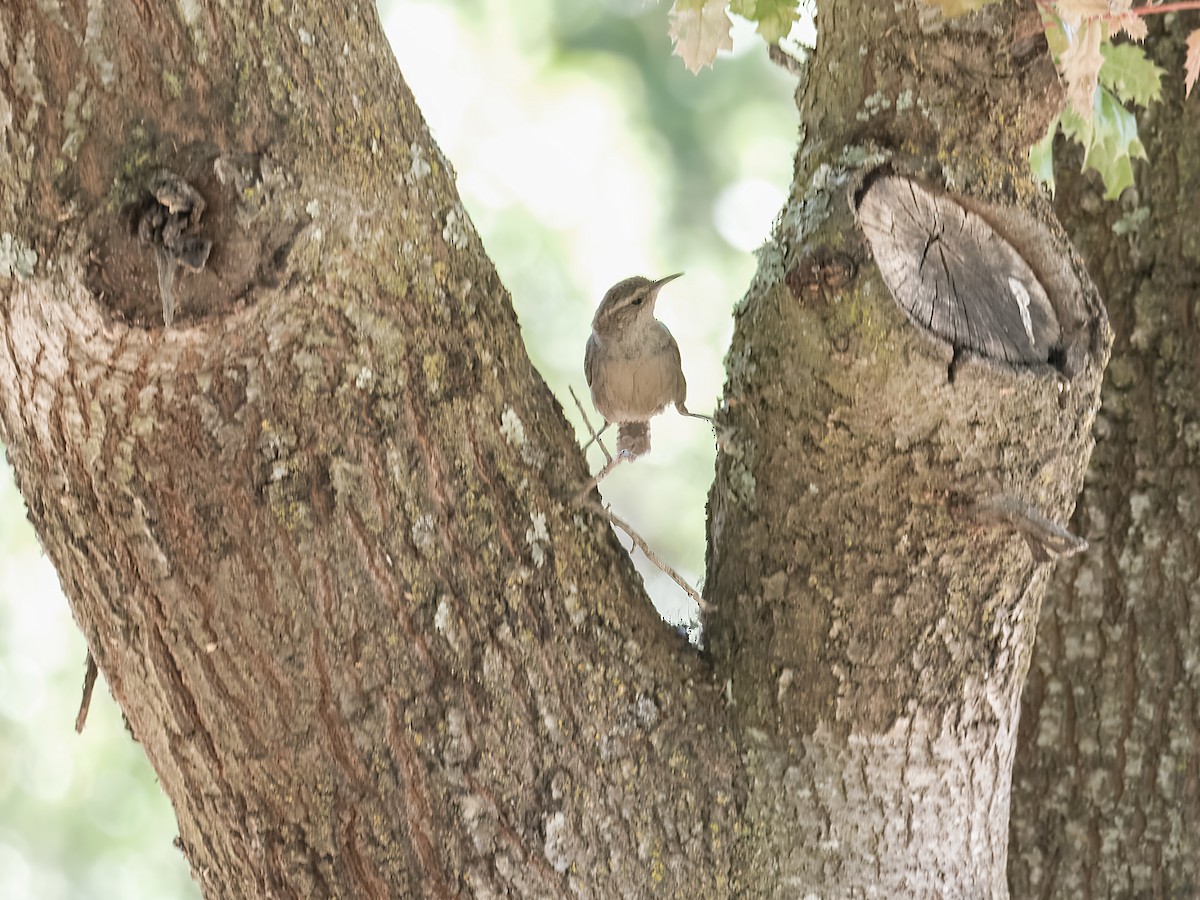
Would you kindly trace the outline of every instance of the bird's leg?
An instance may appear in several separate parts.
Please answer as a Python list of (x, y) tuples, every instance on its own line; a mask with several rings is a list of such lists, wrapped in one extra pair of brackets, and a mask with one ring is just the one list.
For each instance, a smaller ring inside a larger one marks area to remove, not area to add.
[(713, 417), (707, 415), (695, 413), (688, 411), (685, 405), (681, 403), (676, 403), (676, 409), (681, 415), (689, 417), (701, 419), (713, 423)]

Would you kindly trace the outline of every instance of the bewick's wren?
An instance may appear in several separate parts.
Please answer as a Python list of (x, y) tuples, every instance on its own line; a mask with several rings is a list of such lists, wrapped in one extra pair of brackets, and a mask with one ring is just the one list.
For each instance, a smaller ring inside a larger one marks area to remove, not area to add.
[(624, 279), (608, 290), (596, 311), (586, 349), (584, 366), (594, 405), (606, 421), (603, 429), (614, 423), (618, 425), (618, 459), (632, 459), (649, 451), (649, 420), (673, 403), (680, 414), (705, 419), (709, 418), (686, 410), (686, 385), (678, 346), (669, 329), (654, 317), (656, 299), (661, 288), (682, 272), (655, 281), (639, 276)]

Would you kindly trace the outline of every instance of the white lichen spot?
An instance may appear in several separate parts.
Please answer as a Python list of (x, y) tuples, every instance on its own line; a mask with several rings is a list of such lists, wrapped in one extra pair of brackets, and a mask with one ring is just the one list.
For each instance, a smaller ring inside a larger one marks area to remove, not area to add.
[(466, 733), (466, 723), (465, 716), (461, 709), (452, 707), (448, 709), (446, 718), (447, 726), (447, 731), (452, 738), (457, 739), (463, 737)]
[(658, 706), (651, 697), (643, 694), (639, 696), (634, 705), (634, 714), (639, 723), (646, 729), (653, 728), (657, 723), (659, 716)]
[(914, 104), (914, 96), (912, 90), (905, 88), (898, 96), (895, 105), (896, 112), (903, 112), (912, 108)]
[(458, 631), (450, 604), (444, 595), (439, 600), (434, 619), (434, 625), (437, 632), (443, 636), (447, 642), (457, 653), (460, 649)]
[(468, 219), (465, 210), (460, 203), (455, 203), (447, 213), (442, 234), (443, 239), (456, 249), (462, 250), (466, 248), (469, 242)]
[(881, 112), (891, 108), (891, 102), (889, 98), (882, 93), (877, 91), (865, 99), (863, 104), (864, 108), (856, 114), (856, 118), (860, 121), (866, 121)]
[(1031, 343), (1035, 343), (1030, 312), (1030, 296), (1024, 284), (1017, 278), (1010, 276), (1008, 282), (1012, 295), (1018, 306), (1023, 326)]
[(104, 27), (104, 0), (89, 0), (83, 45), (87, 56), (95, 70), (103, 87), (107, 88), (116, 82), (116, 74), (114, 64), (104, 53), (104, 44), (101, 38)]
[(1143, 491), (1135, 491), (1130, 493), (1129, 504), (1132, 521), (1135, 525), (1142, 525), (1146, 519), (1147, 515), (1153, 511), (1153, 503), (1150, 495)]
[(307, 203), (305, 207), (305, 211), (312, 219), (316, 219), (320, 213), (320, 201), (314, 198)]
[(519, 451), (521, 458), (526, 464), (540, 469), (545, 461), (545, 455), (543, 451), (527, 438), (523, 424), (514, 410), (510, 407), (506, 407), (501, 418), (501, 432), (509, 444)]
[(424, 158), (423, 149), (418, 143), (412, 142), (409, 147), (411, 159), (409, 170), (409, 179), (410, 183), (415, 183), (420, 181), (430, 174), (432, 168), (429, 162)]
[(544, 853), (548, 861), (557, 872), (564, 873), (573, 863), (572, 842), (569, 828), (564, 812), (558, 811), (546, 819), (545, 826), (545, 834)]
[(785, 668), (781, 671), (777, 681), (777, 701), (782, 702), (789, 689), (793, 683), (795, 674), (793, 669), (789, 668)]
[(314, 45), (314, 38), (312, 33), (305, 28), (301, 27), (297, 30), (298, 38), (303, 46), (310, 47)]
[[(13, 81), (18, 93), (24, 96), (35, 107), (44, 106), (46, 102), (44, 92), (34, 64), (37, 53), (36, 39), (33, 30), (27, 32), (17, 51), (16, 63), (13, 70)], [(37, 109), (30, 109), (30, 114), (36, 122)], [(30, 126), (27, 118), (26, 127)]]
[(180, 12), (190, 31), (196, 54), (196, 62), (203, 67), (207, 62), (207, 50), (208, 40), (207, 33), (202, 23), (203, 10), (201, 0), (175, 0)]
[(586, 619), (586, 612), (580, 602), (580, 598), (578, 588), (576, 584), (572, 583), (563, 599), (564, 606), (567, 611), (570, 620), (573, 626), (577, 628), (581, 627)]
[(1127, 212), (1113, 225), (1112, 230), (1115, 235), (1122, 236), (1137, 232), (1148, 219), (1150, 212), (1149, 207), (1141, 206)]
[(541, 568), (545, 562), (545, 547), (549, 542), (550, 538), (547, 527), (545, 514), (540, 512), (531, 513), (532, 528), (527, 529), (526, 538), (529, 544), (532, 558), (536, 567)]
[(0, 278), (14, 278), (22, 279), (32, 276), (38, 259), (36, 252), (17, 237), (5, 231), (0, 237)]
[(88, 82), (87, 77), (81, 74), (68, 96), (63, 114), (63, 126), (65, 137), (62, 146), (62, 152), (69, 160), (75, 161), (86, 134), (85, 124), (91, 119), (92, 111), (91, 95), (87, 92)]
[(464, 826), (478, 852), (491, 854), (494, 848), (495, 837), (498, 829), (497, 818), (492, 805), (477, 794), (468, 794), (459, 801)]
[[(38, 6), (41, 12), (47, 16), (52, 22), (70, 34), (73, 34), (70, 24), (65, 20), (59, 0), (38, 0)], [(0, 28), (0, 37), (2, 37), (2, 28)]]
[(418, 517), (414, 522), (411, 529), (411, 537), (414, 544), (420, 552), (427, 553), (432, 550), (434, 543), (434, 521), (431, 514), (425, 514)]
[(7, 165), (6, 158), (8, 154), (8, 135), (12, 128), (13, 116), (12, 107), (4, 93), (0, 91), (0, 165)]
[(355, 384), (358, 389), (362, 390), (368, 388), (373, 381), (374, 377), (374, 373), (369, 367), (363, 366), (358, 373), (355, 379)]
[(519, 450), (526, 444), (526, 437), (523, 424), (517, 414), (510, 406), (506, 406), (501, 418), (501, 431), (510, 445)]

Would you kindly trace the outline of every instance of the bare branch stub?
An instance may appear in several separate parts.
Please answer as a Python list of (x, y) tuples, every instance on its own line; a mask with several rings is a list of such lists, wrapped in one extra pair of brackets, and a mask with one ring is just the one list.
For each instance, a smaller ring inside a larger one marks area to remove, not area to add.
[(196, 273), (206, 265), (213, 241), (200, 237), (197, 232), (206, 203), (197, 190), (177, 175), (161, 170), (154, 175), (148, 186), (151, 197), (137, 221), (138, 239), (154, 248), (165, 325), (172, 325), (175, 310), (174, 283), (179, 266)]
[(959, 350), (968, 350), (995, 361), (1021, 365), (1048, 363), (1061, 349), (1061, 328), (1054, 309), (1040, 281), (1018, 251), (978, 215), (946, 196), (931, 193), (909, 179), (887, 175), (870, 184), (858, 207), (858, 218), (887, 288), (913, 321)]
[(82, 733), (86, 724), (94, 688), (98, 673), (98, 668), (90, 649), (86, 654), (85, 667), (85, 674), (83, 683), (81, 701), (75, 722), (75, 729), (77, 733)]

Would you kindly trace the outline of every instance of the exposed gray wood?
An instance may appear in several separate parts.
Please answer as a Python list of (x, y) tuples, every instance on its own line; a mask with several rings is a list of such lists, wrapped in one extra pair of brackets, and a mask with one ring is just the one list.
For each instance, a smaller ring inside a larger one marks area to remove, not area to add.
[(932, 194), (911, 179), (888, 175), (871, 182), (858, 208), (859, 220), (883, 277), (896, 300), (916, 323), (959, 350), (969, 350), (991, 359), (1016, 364), (1046, 363), (1058, 346), (1060, 335), (1058, 319), (1038, 278), (1014, 248), (977, 215), (945, 196)]

